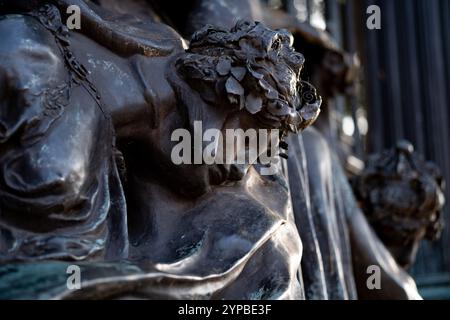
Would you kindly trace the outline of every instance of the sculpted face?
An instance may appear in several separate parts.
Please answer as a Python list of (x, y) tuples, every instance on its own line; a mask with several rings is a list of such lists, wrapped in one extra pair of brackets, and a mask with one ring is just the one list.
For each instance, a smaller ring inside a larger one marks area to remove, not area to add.
[(396, 148), (374, 156), (369, 161), (367, 167), (363, 173), (356, 181), (356, 193), (365, 208), (366, 215), (377, 233), (401, 266), (406, 268), (414, 262), (419, 243), (424, 237), (432, 240), (439, 236), (442, 225), (442, 220), (440, 216), (440, 211), (444, 203), (443, 190), (443, 181), (438, 169), (431, 163), (425, 162), (414, 154), (412, 144), (401, 140)]

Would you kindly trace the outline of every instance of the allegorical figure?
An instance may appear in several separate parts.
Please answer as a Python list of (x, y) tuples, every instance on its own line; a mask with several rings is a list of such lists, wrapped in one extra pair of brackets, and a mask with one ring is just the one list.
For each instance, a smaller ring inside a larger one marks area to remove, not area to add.
[[(171, 140), (172, 133), (180, 127), (192, 132), (194, 121), (202, 121), (203, 129), (278, 129), (283, 135), (301, 130), (314, 121), (319, 112), (320, 99), (310, 87), (300, 84), (300, 74), (304, 61), (303, 56), (292, 49), (292, 37), (286, 31), (273, 31), (257, 23), (240, 23), (230, 30), (206, 27), (195, 34), (187, 51), (181, 38), (169, 27), (128, 18), (107, 20), (110, 15), (100, 8), (80, 3), (84, 10), (90, 10), (88, 20), (114, 33), (101, 36), (66, 31), (57, 6), (47, 5), (31, 11), (1, 16), (0, 27), (2, 37), (0, 69), (2, 101), (1, 116), (2, 130), (1, 243), (2, 276), (0, 283), (2, 297), (107, 297), (265, 299), (303, 299), (304, 295), (302, 280), (298, 277), (302, 248), (293, 217), (288, 185), (280, 164), (278, 172), (269, 176), (260, 175), (265, 166), (257, 164), (175, 165), (170, 157), (177, 142)], [(82, 290), (67, 292), (64, 267), (75, 262), (82, 268)], [(28, 281), (35, 281), (46, 287), (24, 285)], [(117, 39), (129, 41), (122, 47), (115, 43)]]

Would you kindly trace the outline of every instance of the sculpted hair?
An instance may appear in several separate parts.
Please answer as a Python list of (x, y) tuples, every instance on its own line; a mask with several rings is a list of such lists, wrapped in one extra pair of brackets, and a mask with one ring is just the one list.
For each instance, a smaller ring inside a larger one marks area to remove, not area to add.
[(245, 108), (248, 112), (255, 115), (265, 128), (278, 128), (296, 132), (311, 124), (316, 118), (320, 110), (321, 98), (317, 96), (315, 89), (307, 83), (300, 80), (300, 75), (304, 61), (303, 56), (292, 48), (293, 38), (291, 34), (284, 30), (273, 31), (258, 23), (239, 22), (236, 26), (229, 31), (208, 25), (194, 34), (187, 52), (177, 60), (176, 67), (188, 84), (199, 93), (203, 100), (209, 103), (224, 104), (238, 110)]

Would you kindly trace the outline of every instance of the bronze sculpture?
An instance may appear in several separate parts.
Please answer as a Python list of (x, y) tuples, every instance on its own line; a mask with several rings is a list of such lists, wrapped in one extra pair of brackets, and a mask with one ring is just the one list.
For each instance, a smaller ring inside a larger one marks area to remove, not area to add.
[[(41, 56), (34, 53), (26, 58), (34, 76), (45, 70), (48, 83), (38, 82), (39, 87), (70, 79), (63, 103), (52, 97), (48, 99), (60, 106), (52, 122), (38, 131), (29, 146), (10, 145), (11, 161), (3, 161), (8, 185), (2, 189), (2, 200), (14, 198), (15, 202), (2, 202), (2, 217), (12, 217), (1, 222), (7, 236), (2, 238), (2, 262), (51, 260), (100, 261), (127, 261), (135, 264), (150, 282), (167, 283), (164, 291), (157, 285), (145, 293), (149, 297), (169, 297), (302, 298), (302, 288), (296, 277), (301, 253), (299, 239), (292, 221), (286, 186), (280, 173), (278, 179), (260, 177), (257, 165), (244, 168), (233, 166), (176, 166), (171, 163), (170, 151), (174, 143), (170, 139), (171, 132), (178, 127), (190, 128), (194, 120), (203, 120), (205, 126), (227, 128), (251, 126), (299, 131), (317, 116), (320, 101), (307, 113), (301, 113), (305, 103), (298, 99), (299, 77), (304, 58), (291, 49), (291, 39), (287, 33), (272, 31), (258, 24), (242, 23), (230, 31), (206, 28), (196, 34), (187, 53), (183, 49), (181, 39), (171, 55), (148, 59), (138, 56), (126, 61), (99, 46), (82, 35), (67, 35), (55, 6), (44, 6), (30, 15), (6, 16), (2, 26), (5, 33), (13, 26), (24, 35), (18, 42), (11, 38), (3, 48), (10, 51), (2, 66), (4, 76), (12, 86), (3, 89), (8, 92), (30, 92), (31, 97), (40, 96), (37, 88), (31, 86), (25, 90), (18, 86), (26, 83), (28, 71), (8, 62), (23, 51), (23, 37), (33, 44), (33, 50), (42, 50)], [(3, 139), (6, 143), (15, 136), (29, 136), (30, 121), (41, 122), (23, 112), (24, 119), (4, 118), (6, 133)], [(116, 145), (121, 149), (125, 163), (122, 174), (126, 176), (126, 205), (113, 156)], [(242, 86), (257, 98), (260, 94), (264, 103), (256, 111), (239, 92)], [(47, 106), (46, 95), (27, 104), (37, 113)], [(23, 225), (23, 207), (38, 215), (32, 225)], [(65, 139), (65, 145), (83, 148), (80, 155), (56, 149), (63, 144), (60, 139)], [(95, 297), (104, 297), (115, 292), (94, 285)], [(211, 94), (229, 97), (217, 106), (208, 100)], [(269, 260), (258, 274), (250, 278), (244, 276), (263, 262)], [(232, 68), (244, 68), (245, 76), (237, 80)], [(96, 281), (111, 281), (106, 270)], [(177, 37), (168, 27), (165, 32), (177, 43)], [(223, 57), (229, 58), (230, 69), (223, 68)], [(43, 185), (39, 194), (34, 190), (35, 184)], [(36, 42), (35, 33), (46, 41)], [(81, 138), (69, 130), (84, 133)], [(51, 148), (52, 154), (38, 152)], [(113, 83), (104, 80), (112, 77), (117, 80)], [(272, 190), (273, 196), (267, 197), (267, 189)], [(307, 100), (308, 105), (313, 106), (314, 100)], [(193, 283), (184, 289), (185, 281)], [(272, 76), (267, 71), (276, 67)], [(20, 81), (14, 83), (12, 73)], [(86, 283), (85, 294), (90, 294)]]
[[(41, 2), (18, 1), (0, 21), (0, 31), (5, 39), (0, 60), (2, 83), (2, 176), (0, 258), (2, 262), (0, 284), (4, 297), (124, 298), (282, 299), (419, 298), (412, 280), (401, 270), (395, 270), (393, 259), (371, 230), (357, 206), (345, 176), (323, 138), (313, 130), (306, 130), (303, 138), (287, 133), (300, 131), (313, 122), (319, 113), (320, 97), (299, 79), (304, 59), (292, 49), (292, 37), (287, 31), (272, 31), (260, 24), (242, 22), (235, 26), (217, 21), (218, 27), (204, 27), (193, 36), (188, 48), (178, 32), (152, 18), (144, 22), (136, 16), (124, 15), (118, 2), (97, 6), (88, 1), (77, 1), (90, 28), (68, 33), (59, 16), (67, 1), (53, 1), (56, 6), (40, 6)], [(174, 165), (170, 157), (172, 132), (179, 127), (191, 130), (195, 120), (202, 120), (206, 128), (276, 128), (281, 130), (284, 148), (289, 145), (289, 163), (279, 164), (279, 172), (269, 176), (261, 175), (263, 166), (257, 163), (243, 165)], [(83, 290), (71, 291), (65, 287), (64, 270), (73, 260), (82, 267)], [(384, 288), (372, 293), (364, 288), (367, 265), (381, 265)]]
[(396, 259), (400, 266), (407, 268), (413, 264), (420, 241), (424, 238), (431, 240), (438, 238), (443, 226), (443, 221), (440, 212), (444, 204), (444, 198), (443, 194), (444, 182), (438, 168), (433, 163), (424, 161), (414, 150), (412, 144), (407, 141), (399, 141), (396, 147), (378, 154), (372, 155), (367, 162), (367, 166), (362, 173), (354, 178), (353, 182), (355, 193), (368, 219), (381, 239)]

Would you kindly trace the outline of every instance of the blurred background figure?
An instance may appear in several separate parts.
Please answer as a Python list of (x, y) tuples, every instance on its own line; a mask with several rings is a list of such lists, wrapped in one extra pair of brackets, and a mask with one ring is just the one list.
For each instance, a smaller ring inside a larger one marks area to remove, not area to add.
[[(450, 133), (448, 127), (450, 119), (450, 60), (450, 23), (447, 17), (450, 12), (450, 2), (445, 0), (424, 1), (420, 0), (269, 0), (268, 5), (284, 10), (297, 17), (298, 21), (308, 23), (317, 29), (328, 32), (338, 48), (344, 51), (345, 55), (333, 54), (331, 50), (322, 50), (327, 56), (321, 66), (326, 66), (326, 61), (334, 61), (333, 65), (344, 59), (350, 67), (355, 60), (342, 57), (359, 57), (361, 68), (360, 74), (352, 79), (356, 83), (347, 90), (343, 88), (332, 94), (319, 92), (329, 98), (322, 112), (327, 115), (317, 124), (322, 132), (324, 121), (328, 122), (328, 133), (339, 141), (339, 154), (350, 174), (357, 173), (368, 154), (377, 153), (394, 146), (399, 139), (407, 139), (413, 144), (416, 151), (437, 164), (444, 180), (450, 181)], [(444, 206), (442, 213), (446, 225), (438, 242), (422, 241), (416, 260), (410, 271), (414, 277), (424, 298), (450, 298), (450, 207)], [(370, 30), (365, 26), (369, 16), (366, 12), (369, 5), (379, 5), (381, 12), (381, 30)], [(319, 59), (305, 52), (306, 61)], [(320, 88), (314, 77), (312, 71), (311, 82)], [(444, 192), (448, 200), (448, 187)]]

